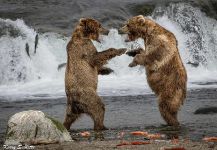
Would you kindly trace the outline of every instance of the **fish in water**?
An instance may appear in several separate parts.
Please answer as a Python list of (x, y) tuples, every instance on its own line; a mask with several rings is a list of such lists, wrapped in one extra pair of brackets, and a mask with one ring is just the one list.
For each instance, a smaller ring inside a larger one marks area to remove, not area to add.
[(34, 54), (36, 54), (36, 50), (38, 45), (38, 41), (39, 39), (38, 34), (36, 34), (35, 39), (35, 47)]
[(26, 52), (30, 59), (29, 47), (29, 44), (27, 43), (26, 42), (25, 48)]
[(58, 71), (62, 68), (66, 66), (66, 63), (62, 63), (58, 65)]
[(187, 64), (189, 64), (194, 67), (198, 67), (199, 65), (199, 63), (195, 62), (189, 62), (191, 61), (187, 62)]

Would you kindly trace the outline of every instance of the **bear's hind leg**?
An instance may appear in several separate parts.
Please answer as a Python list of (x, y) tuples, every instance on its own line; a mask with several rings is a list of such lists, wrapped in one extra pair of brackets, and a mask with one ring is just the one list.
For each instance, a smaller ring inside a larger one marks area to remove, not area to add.
[(86, 107), (85, 112), (86, 110), (85, 114), (86, 113), (91, 117), (94, 122), (94, 130), (98, 131), (101, 130), (106, 130), (106, 127), (104, 125), (104, 121), (105, 107), (103, 103), (102, 102), (101, 98), (93, 91), (87, 91), (88, 95), (86, 94), (82, 96), (82, 100), (85, 100)]
[(168, 125), (175, 126), (179, 126), (179, 122), (178, 121), (177, 116), (179, 109), (183, 102), (183, 91), (180, 89), (175, 91), (173, 97), (170, 96), (170, 92), (168, 96), (166, 93), (162, 93), (159, 97), (159, 108), (161, 115), (168, 124)]
[(65, 114), (65, 117), (63, 125), (64, 125), (67, 130), (69, 130), (71, 126), (72, 123), (75, 122), (76, 119), (79, 118), (80, 115), (76, 114)]
[(65, 116), (64, 122), (63, 124), (67, 130), (69, 130), (72, 123), (76, 121), (76, 119), (78, 119), (79, 118), (81, 114), (85, 112), (84, 109), (85, 111), (85, 105), (84, 105), (80, 102), (79, 95), (81, 94), (77, 93), (75, 93), (71, 95), (67, 95), (67, 104)]
[(65, 114), (65, 118), (63, 124), (67, 130), (69, 130), (71, 126), (72, 123), (76, 121), (77, 117), (78, 119), (80, 115), (80, 113), (77, 113), (73, 112), (72, 107), (72, 105), (68, 104), (67, 103), (66, 113)]
[(101, 101), (100, 97), (96, 96), (97, 100), (96, 98), (96, 103), (91, 106), (89, 106), (87, 110), (89, 112), (87, 112), (93, 120), (94, 122), (94, 130), (98, 131), (101, 130), (106, 130), (106, 127), (104, 125), (104, 121), (105, 107), (103, 103)]
[(179, 121), (178, 123), (177, 115), (178, 109), (176, 110), (169, 108), (171, 107), (170, 104), (169, 104), (166, 102), (160, 102), (159, 104), (159, 108), (161, 115), (167, 123), (168, 125), (175, 126), (179, 126)]

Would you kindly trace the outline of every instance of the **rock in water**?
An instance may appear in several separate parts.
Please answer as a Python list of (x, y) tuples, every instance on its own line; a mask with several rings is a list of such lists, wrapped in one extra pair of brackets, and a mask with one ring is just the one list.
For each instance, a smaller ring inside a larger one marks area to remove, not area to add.
[(195, 114), (212, 114), (217, 113), (217, 107), (212, 106), (210, 107), (206, 107), (197, 109), (194, 113)]
[(60, 122), (44, 114), (44, 113), (40, 111), (28, 110), (30, 111), (25, 111), (17, 113), (14, 115), (9, 119), (8, 124), (5, 144), (8, 145), (30, 144), (32, 145), (43, 144), (57, 143), (67, 141), (72, 141), (70, 134)]

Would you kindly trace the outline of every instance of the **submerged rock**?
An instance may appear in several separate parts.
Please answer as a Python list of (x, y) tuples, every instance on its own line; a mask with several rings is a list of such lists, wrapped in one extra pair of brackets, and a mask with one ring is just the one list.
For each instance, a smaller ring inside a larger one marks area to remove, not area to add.
[(42, 112), (40, 111), (28, 110), (30, 111), (25, 111), (17, 113), (14, 115), (9, 119), (8, 124), (5, 144), (8, 145), (30, 144), (32, 145), (43, 144), (58, 143), (66, 141), (72, 141), (70, 134), (60, 122), (50, 117), (49, 117)]
[(195, 111), (194, 114), (212, 114), (217, 113), (217, 107), (203, 107), (205, 108), (200, 108)]

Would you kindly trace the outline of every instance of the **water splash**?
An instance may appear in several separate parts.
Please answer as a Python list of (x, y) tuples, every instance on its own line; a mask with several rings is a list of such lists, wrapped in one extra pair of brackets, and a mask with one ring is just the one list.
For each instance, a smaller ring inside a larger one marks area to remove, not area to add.
[(188, 50), (189, 54), (188, 58), (188, 62), (191, 62), (192, 64), (196, 64), (205, 66), (209, 68), (213, 68), (213, 64), (216, 63), (217, 49), (216, 45), (217, 43), (217, 21), (208, 17), (196, 7), (194, 7), (188, 3), (172, 3), (168, 5), (170, 6), (156, 8), (153, 14), (153, 18), (158, 19), (166, 16), (171, 21), (175, 22), (180, 29), (181, 27), (180, 33), (184, 33), (183, 34), (185, 38), (185, 49)]
[[(23, 20), (19, 20), (13, 21), (8, 19), (4, 20), (5, 19), (0, 19), (0, 43), (1, 47), (0, 54), (0, 85), (14, 84), (18, 82), (27, 82), (43, 78), (52, 77), (57, 73), (56, 66), (57, 68), (58, 63), (57, 59), (58, 57), (54, 55), (55, 51), (65, 51), (61, 48), (65, 46), (66, 41), (58, 38), (55, 34), (44, 34), (40, 35), (40, 40), (36, 54), (34, 54), (34, 47), (35, 37), (37, 33), (31, 28), (26, 25)], [(25, 49), (27, 42), (29, 46), (29, 52), (30, 56), (29, 58)]]
[[(11, 97), (20, 98), (31, 98), (35, 99), (45, 97), (51, 98), (61, 96), (59, 97), (65, 96), (64, 87), (64, 69), (58, 71), (57, 68), (59, 64), (66, 62), (66, 45), (71, 37), (65, 37), (59, 34), (53, 33), (47, 33), (39, 34), (39, 42), (36, 55), (34, 52), (34, 42), (37, 32), (33, 29), (25, 24), (24, 21), (20, 20), (13, 21), (8, 19), (0, 19), (0, 96), (10, 100)], [(185, 3), (174, 3), (167, 6), (161, 6), (156, 8), (152, 15), (152, 18), (161, 25), (175, 34), (177, 38), (180, 52), (183, 62), (187, 69), (188, 77), (188, 88), (198, 88), (217, 87), (217, 84), (205, 84), (211, 82), (216, 83), (217, 77), (217, 70), (216, 66), (217, 60), (217, 21), (208, 17), (197, 8)], [(129, 68), (128, 65), (132, 60), (132, 58), (125, 55), (111, 59), (111, 61), (106, 65), (114, 70), (114, 74), (107, 76), (99, 76), (98, 91), (100, 95), (131, 95), (146, 94), (152, 92), (147, 84), (144, 68), (142, 67)], [(131, 43), (125, 43), (124, 41), (125, 37), (118, 34), (117, 29), (111, 29), (109, 35), (101, 37), (101, 44), (93, 41), (94, 44), (99, 51), (105, 50), (111, 47), (132, 49), (138, 47), (143, 47), (143, 40), (139, 39), (138, 41)], [(30, 48), (30, 59), (25, 52), (25, 44), (28, 43)]]

